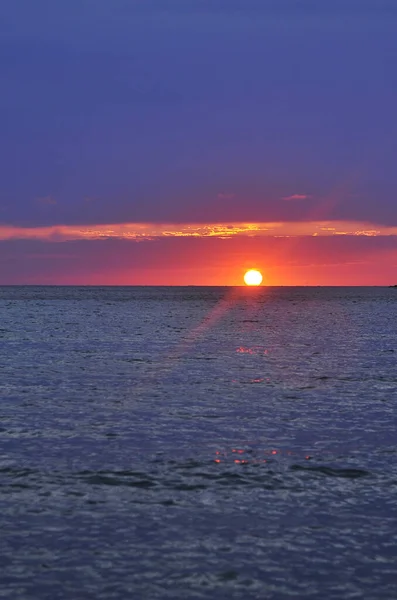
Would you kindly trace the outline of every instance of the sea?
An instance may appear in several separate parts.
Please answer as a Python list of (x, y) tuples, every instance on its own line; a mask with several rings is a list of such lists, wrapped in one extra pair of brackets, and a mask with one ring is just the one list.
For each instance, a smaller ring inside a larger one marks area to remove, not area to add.
[(242, 599), (355, 599), (394, 600), (397, 596), (397, 289), (384, 287), (45, 287), (0, 287), (0, 598), (9, 600)]

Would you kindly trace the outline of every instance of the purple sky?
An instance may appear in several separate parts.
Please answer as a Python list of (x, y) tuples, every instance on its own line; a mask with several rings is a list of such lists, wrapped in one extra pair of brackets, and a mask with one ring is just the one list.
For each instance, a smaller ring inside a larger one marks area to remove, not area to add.
[[(397, 2), (393, 0), (71, 0), (3, 0), (0, 4), (1, 134), (0, 225), (22, 227), (122, 223), (206, 223), (338, 220), (397, 226)], [(0, 282), (9, 282), (10, 261), (3, 267), (9, 252), (26, 248), (30, 241), (0, 241)], [(388, 243), (395, 258), (395, 236)], [(42, 263), (43, 281), (49, 261)], [(40, 279), (40, 266), (36, 266), (35, 281)], [(134, 252), (150, 252), (141, 245)], [(53, 272), (61, 267), (53, 261)]]

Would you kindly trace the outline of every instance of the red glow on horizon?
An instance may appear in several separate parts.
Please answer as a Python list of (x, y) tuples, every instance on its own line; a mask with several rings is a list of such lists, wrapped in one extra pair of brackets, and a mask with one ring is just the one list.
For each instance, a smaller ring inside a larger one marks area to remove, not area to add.
[[(395, 284), (397, 264), (397, 242), (393, 236), (378, 238), (342, 238), (234, 238), (227, 241), (213, 238), (197, 239), (175, 238), (145, 243), (106, 241), (55, 242), (33, 242), (32, 250), (28, 250), (30, 242), (23, 241), (24, 253), (16, 250), (18, 242), (1, 242), (9, 255), (1, 262), (0, 284), (37, 285), (106, 285), (179, 286), (184, 285), (207, 286), (226, 286), (247, 292), (247, 302), (254, 300), (273, 286), (345, 286), (376, 285), (385, 286)], [(244, 269), (260, 259), (263, 263), (267, 286), (247, 287), (241, 285)]]

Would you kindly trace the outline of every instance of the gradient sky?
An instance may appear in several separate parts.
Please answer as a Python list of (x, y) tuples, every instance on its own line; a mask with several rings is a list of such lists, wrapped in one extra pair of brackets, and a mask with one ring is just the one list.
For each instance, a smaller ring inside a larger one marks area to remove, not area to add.
[(389, 0), (33, 0), (1, 0), (0, 9), (1, 134), (0, 139), (0, 284), (16, 283), (71, 284), (241, 284), (245, 268), (260, 267), (269, 285), (385, 285), (397, 283), (397, 1)]

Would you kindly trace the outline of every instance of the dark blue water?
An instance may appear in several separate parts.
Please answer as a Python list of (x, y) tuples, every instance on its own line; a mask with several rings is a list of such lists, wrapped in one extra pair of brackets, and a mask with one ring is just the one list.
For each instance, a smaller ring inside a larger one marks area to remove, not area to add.
[(283, 598), (393, 599), (397, 598), (397, 290), (385, 288), (122, 288), (0, 287), (0, 599), (40, 599), (211, 598), (218, 599)]

